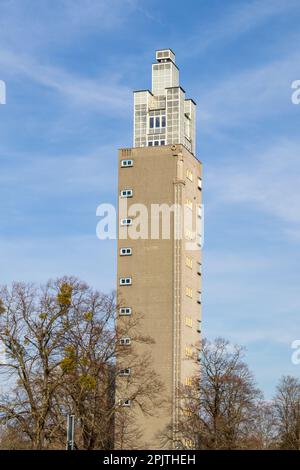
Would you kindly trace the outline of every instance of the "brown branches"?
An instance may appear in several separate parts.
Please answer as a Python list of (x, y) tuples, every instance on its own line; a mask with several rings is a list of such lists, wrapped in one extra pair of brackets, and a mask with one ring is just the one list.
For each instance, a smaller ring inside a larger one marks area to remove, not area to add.
[[(151, 339), (140, 336), (138, 329), (138, 315), (115, 330), (117, 306), (114, 293), (106, 295), (92, 289), (78, 279), (65, 277), (48, 283), (40, 288), (30, 285), (15, 283), (11, 289), (4, 287), (0, 289), (0, 340), (5, 348), (5, 359), (0, 365), (0, 373), (8, 382), (9, 394), (0, 396), (0, 421), (4, 430), (16, 429), (28, 447), (36, 449), (53, 448), (64, 448), (66, 415), (70, 412), (76, 416), (76, 447), (79, 449), (114, 448), (114, 424), (121, 411), (115, 400), (115, 382), (119, 372), (116, 367), (116, 362), (125, 364), (134, 371), (134, 378), (130, 376), (128, 382), (131, 392), (130, 398), (147, 414), (150, 410), (149, 403), (156, 399), (161, 385), (150, 365), (150, 357), (144, 358), (133, 352), (134, 348), (128, 350), (120, 348), (119, 339), (127, 334), (137, 343), (151, 343)], [(127, 426), (126, 436), (122, 438), (130, 439), (130, 433)]]

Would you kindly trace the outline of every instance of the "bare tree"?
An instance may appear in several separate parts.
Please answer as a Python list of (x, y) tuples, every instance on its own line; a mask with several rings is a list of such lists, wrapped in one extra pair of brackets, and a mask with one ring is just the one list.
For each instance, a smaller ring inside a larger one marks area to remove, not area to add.
[(11, 290), (5, 287), (1, 289), (0, 339), (5, 348), (5, 359), (0, 365), (0, 372), (13, 388), (6, 395), (2, 394), (0, 402), (0, 415), (2, 423), (17, 424), (30, 441), (33, 448), (40, 449), (44, 447), (46, 422), (50, 411), (53, 397), (61, 380), (61, 370), (60, 366), (61, 358), (59, 353), (62, 339), (65, 332), (71, 296), (70, 290), (63, 284), (56, 287), (48, 285), (38, 293), (35, 286), (15, 283)]
[[(76, 415), (76, 447), (80, 449), (113, 448), (115, 434), (124, 440), (131, 437), (128, 427), (131, 419), (126, 419), (126, 426), (115, 432), (115, 424), (124, 411), (115, 400), (115, 384), (122, 362), (135, 373), (125, 379), (123, 385), (130, 384), (130, 399), (147, 414), (151, 408), (150, 404), (158, 397), (162, 384), (150, 366), (151, 361), (150, 357), (140, 357), (133, 349), (120, 348), (119, 338), (129, 333), (134, 342), (152, 342), (151, 338), (143, 338), (138, 331), (138, 315), (116, 331), (115, 325), (117, 308), (114, 294), (105, 295), (92, 289), (84, 283), (75, 278), (66, 277), (55, 281), (49, 281), (46, 286), (38, 288), (32, 285), (15, 283), (10, 290), (6, 287), (0, 288), (0, 340), (5, 348), (5, 358), (0, 364), (0, 372), (7, 383), (7, 390), (0, 395), (0, 421), (7, 431), (16, 428), (27, 446), (35, 449), (50, 448), (63, 448), (65, 444), (66, 414), (71, 413)], [(132, 426), (131, 432), (136, 436), (137, 430)]]
[(274, 412), (272, 402), (268, 402), (263, 400), (258, 400), (254, 405), (251, 415), (251, 419), (247, 420), (244, 424), (244, 437), (240, 448), (252, 450), (268, 450), (277, 448), (277, 438)]
[(300, 450), (300, 380), (291, 376), (283, 376), (277, 388), (277, 393), (275, 397), (273, 406), (276, 419), (276, 423), (278, 436), (278, 444), (279, 448), (283, 449)]
[(213, 342), (203, 340), (201, 354), (201, 373), (194, 378), (193, 385), (184, 387), (180, 391), (182, 407), (181, 412), (181, 419), (178, 431), (178, 446), (185, 448), (193, 447), (200, 449), (240, 449), (249, 447), (249, 442), (253, 437), (253, 428), (256, 415), (258, 401), (261, 397), (261, 392), (256, 388), (253, 376), (243, 360), (243, 350), (237, 346), (231, 346), (225, 339), (218, 338)]
[[(140, 319), (138, 314), (131, 318), (121, 327), (115, 328), (115, 316), (117, 309), (113, 297), (98, 298), (92, 290), (86, 300), (89, 309), (77, 308), (73, 315), (73, 325), (66, 333), (65, 337), (66, 345), (64, 349), (64, 357), (61, 364), (64, 374), (64, 381), (56, 396), (54, 412), (52, 416), (53, 421), (63, 415), (64, 410), (74, 414), (77, 418), (77, 424), (76, 445), (78, 449), (107, 449), (118, 446), (121, 441), (123, 446), (129, 446), (129, 441), (133, 446), (137, 439), (139, 431), (129, 410), (119, 405), (115, 395), (116, 382), (121, 380), (124, 396), (142, 410), (145, 415), (152, 409), (152, 403), (156, 402), (163, 385), (151, 367), (151, 357), (142, 356), (136, 353), (134, 346), (128, 347), (120, 345), (120, 338), (130, 336), (133, 344), (140, 343), (152, 343), (152, 339), (140, 335), (138, 326)], [(64, 423), (60, 419), (54, 427), (55, 434), (64, 432)], [(124, 370), (132, 371), (129, 375), (119, 375)]]

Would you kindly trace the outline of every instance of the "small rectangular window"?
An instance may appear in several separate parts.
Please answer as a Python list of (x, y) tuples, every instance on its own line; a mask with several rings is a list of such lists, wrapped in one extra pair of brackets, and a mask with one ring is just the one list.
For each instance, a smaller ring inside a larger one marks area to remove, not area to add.
[(188, 240), (194, 240), (195, 238), (195, 233), (192, 231), (187, 229), (185, 232), (185, 238)]
[(188, 208), (192, 210), (193, 208), (193, 204), (192, 200), (188, 199), (186, 199), (186, 205)]
[(191, 386), (193, 381), (192, 378), (193, 377), (186, 377), (185, 380), (185, 385), (187, 386)]
[(132, 249), (130, 248), (121, 248), (120, 251), (120, 255), (123, 256), (128, 256), (132, 255)]
[(131, 338), (127, 337), (123, 337), (125, 338), (121, 338), (119, 342), (121, 344), (119, 345), (127, 346), (131, 344)]
[(131, 400), (127, 399), (123, 399), (119, 400), (119, 405), (123, 407), (130, 407), (131, 405)]
[(155, 126), (156, 128), (160, 128), (160, 117), (158, 116), (156, 116), (155, 121)]
[(150, 117), (149, 124), (149, 126), (151, 129), (154, 128), (154, 117)]
[(119, 371), (119, 375), (122, 376), (130, 376), (131, 372), (131, 369), (129, 368), (125, 368), (127, 369), (122, 369)]
[(165, 145), (165, 140), (161, 140), (160, 143), (161, 145)]
[(164, 114), (161, 118), (161, 127), (166, 127), (166, 117)]
[(159, 141), (154, 141), (154, 146), (159, 146)]
[(121, 190), (121, 193), (120, 194), (122, 198), (128, 198), (133, 196), (133, 190), (131, 189), (124, 189), (126, 190)]
[(129, 307), (121, 307), (119, 310), (119, 314), (125, 316), (131, 315), (132, 311), (133, 310)]
[(193, 297), (193, 292), (192, 288), (188, 287), (186, 287), (185, 293), (187, 294), (185, 295), (191, 298)]
[(149, 141), (148, 144), (148, 146), (153, 146), (153, 141)]
[(193, 174), (188, 168), (186, 171), (186, 176), (192, 183), (193, 179)]
[(121, 226), (128, 226), (132, 225), (132, 219), (121, 219)]
[(193, 267), (193, 262), (192, 258), (188, 257), (186, 257), (186, 266), (192, 269)]
[(133, 160), (122, 160), (121, 163), (121, 167), (132, 167), (133, 165)]
[(192, 328), (193, 326), (193, 319), (190, 317), (186, 316), (185, 318), (185, 322), (186, 326), (188, 326)]
[(132, 197), (133, 195), (133, 190), (131, 189), (122, 189), (121, 193), (121, 197)]
[(132, 285), (132, 279), (128, 277), (129, 278), (120, 278), (120, 285), (123, 286)]
[(193, 356), (193, 352), (191, 347), (186, 347), (185, 350), (185, 356), (189, 358), (191, 358)]
[(194, 446), (194, 444), (192, 440), (190, 439), (185, 438), (184, 441), (184, 446), (189, 449), (192, 449)]

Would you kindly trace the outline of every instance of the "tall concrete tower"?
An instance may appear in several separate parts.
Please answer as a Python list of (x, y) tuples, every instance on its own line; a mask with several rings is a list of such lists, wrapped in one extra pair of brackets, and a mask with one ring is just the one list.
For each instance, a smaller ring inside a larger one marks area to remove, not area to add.
[(118, 297), (121, 303), (118, 319), (118, 324), (123, 326), (136, 315), (142, 315), (138, 327), (141, 334), (153, 338), (154, 344), (135, 344), (130, 336), (120, 339), (120, 348), (135, 348), (135, 352), (142, 354), (148, 351), (152, 359), (152, 366), (164, 384), (162, 399), (167, 404), (161, 409), (153, 411), (152, 416), (144, 415), (130, 395), (130, 389), (124, 385), (129, 376), (135, 375), (133, 369), (122, 370), (118, 378), (116, 395), (121, 406), (127, 407), (141, 431), (140, 437), (135, 444), (135, 448), (156, 449), (164, 448), (161, 437), (168, 427), (176, 436), (180, 410), (180, 397), (178, 391), (181, 386), (189, 386), (198, 362), (193, 360), (197, 352), (195, 346), (199, 341), (201, 325), (201, 302), (202, 188), (201, 165), (195, 154), (196, 145), (195, 130), (196, 105), (193, 99), (185, 99), (185, 92), (179, 84), (179, 72), (173, 51), (169, 49), (156, 50), (156, 62), (152, 66), (152, 90), (134, 91), (134, 129), (133, 148), (119, 149), (119, 226), (118, 249)]

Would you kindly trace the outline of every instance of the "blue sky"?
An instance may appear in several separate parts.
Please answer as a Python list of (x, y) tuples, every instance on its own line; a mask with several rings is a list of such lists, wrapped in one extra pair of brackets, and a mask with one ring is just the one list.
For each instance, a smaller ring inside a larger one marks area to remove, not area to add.
[(181, 84), (198, 105), (198, 157), (203, 163), (206, 226), (203, 277), (203, 334), (211, 338), (220, 335), (247, 347), (247, 359), (267, 397), (272, 396), (278, 377), (288, 373), (300, 377), (300, 367), (291, 363), (291, 341), (300, 338), (300, 107), (291, 103), (291, 82), (300, 78), (300, 0), (185, 1), (131, 0), (0, 0), (0, 78), (7, 84), (7, 104), (0, 107), (0, 284), (20, 280), (41, 282), (64, 274), (75, 274), (101, 290), (109, 291), (115, 287), (116, 265), (115, 242), (96, 240), (96, 207), (103, 202), (116, 203), (117, 172), (116, 157), (118, 147), (132, 146), (132, 90), (150, 88), (150, 73), (155, 49), (169, 47), (174, 50), (181, 73)]

